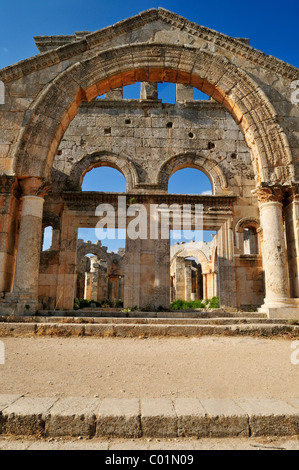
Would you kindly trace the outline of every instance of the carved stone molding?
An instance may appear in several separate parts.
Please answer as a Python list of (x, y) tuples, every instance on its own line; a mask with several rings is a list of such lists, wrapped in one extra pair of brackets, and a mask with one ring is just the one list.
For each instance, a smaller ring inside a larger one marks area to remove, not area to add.
[(290, 204), (295, 201), (299, 201), (299, 184), (294, 184), (294, 185), (286, 190), (285, 199), (284, 203), (285, 203), (286, 206)]
[(37, 196), (43, 198), (50, 191), (51, 187), (49, 182), (41, 178), (35, 177), (29, 177), (31, 178), (26, 178), (19, 180), (19, 184), (22, 190), (22, 196)]
[(282, 203), (284, 199), (285, 195), (286, 188), (285, 188), (281, 186), (261, 186), (253, 191), (253, 194), (257, 196), (258, 198), (259, 203), (262, 204), (270, 202), (277, 202)]

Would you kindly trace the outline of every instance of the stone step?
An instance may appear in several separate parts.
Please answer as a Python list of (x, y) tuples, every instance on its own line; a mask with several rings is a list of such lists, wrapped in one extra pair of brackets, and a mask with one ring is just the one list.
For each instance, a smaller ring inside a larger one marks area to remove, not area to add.
[(122, 323), (117, 324), (109, 323), (100, 323), (88, 324), (76, 323), (46, 322), (42, 323), (36, 322), (2, 322), (0, 325), (0, 336), (19, 336), (23, 335), (52, 336), (60, 336), (64, 337), (73, 336), (121, 337), (156, 337), (179, 336), (191, 337), (192, 336), (217, 335), (228, 335), (232, 336), (239, 335), (264, 336), (287, 335), (294, 337), (298, 337), (299, 333), (299, 326), (293, 325), (273, 323), (218, 325), (180, 324), (179, 322), (174, 324), (158, 324)]
[(4, 317), (0, 318), (0, 323), (6, 322), (8, 320), (9, 322), (34, 323), (54, 323), (67, 324), (71, 323), (82, 324), (121, 324), (144, 325), (148, 324), (159, 325), (228, 325), (251, 324), (290, 324), (286, 319), (270, 319), (261, 317), (257, 318), (249, 317), (233, 317), (229, 318), (225, 317), (197, 318), (146, 318), (108, 317), (65, 317), (61, 316), (45, 317), (26, 317), (22, 316), (8, 319)]
[(62, 437), (76, 436), (87, 437), (143, 438), (166, 438), (187, 437), (202, 438), (239, 437), (280, 436), (299, 436), (299, 398), (280, 400), (272, 398), (241, 398), (229, 399), (207, 398), (148, 398), (144, 399), (134, 398), (50, 398), (33, 397), (18, 395), (0, 395), (0, 434), (14, 436)]
[(251, 318), (267, 318), (267, 315), (259, 312), (240, 312), (217, 309), (213, 310), (189, 310), (189, 309), (177, 311), (161, 312), (124, 311), (118, 310), (110, 310), (104, 311), (100, 309), (80, 309), (78, 310), (46, 310), (48, 311), (43, 310), (38, 312), (38, 316), (45, 317), (57, 316), (66, 317), (92, 317), (99, 318), (103, 317), (106, 318), (110, 317), (125, 318), (244, 318), (242, 317)]

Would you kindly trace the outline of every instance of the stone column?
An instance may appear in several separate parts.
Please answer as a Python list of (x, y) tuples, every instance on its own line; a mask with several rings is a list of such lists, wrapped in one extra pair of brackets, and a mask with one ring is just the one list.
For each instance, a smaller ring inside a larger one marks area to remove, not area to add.
[(42, 220), (45, 189), (41, 178), (30, 177), (20, 181), (20, 185), (22, 190), (20, 223), (17, 252), (15, 276), (13, 290), (12, 294), (8, 295), (5, 300), (6, 306), (12, 308), (10, 313), (19, 314), (31, 314), (35, 313), (38, 307), (38, 288), (39, 270), (40, 254), (42, 235)]
[(158, 98), (158, 92), (157, 83), (151, 82), (141, 82), (140, 95), (140, 99), (143, 100), (157, 100)]
[(176, 102), (193, 101), (194, 97), (194, 91), (193, 87), (187, 85), (181, 84), (176, 84)]
[(234, 246), (232, 226), (232, 219), (230, 218), (224, 223), (223, 223), (217, 234), (218, 246), (217, 250), (218, 254), (219, 283), (220, 283), (219, 290), (220, 306), (223, 307), (235, 308), (237, 304), (236, 293), (235, 265), (234, 258)]
[(284, 190), (280, 187), (262, 187), (255, 191), (259, 198), (260, 208), (260, 215), (263, 232), (263, 267), (265, 275), (265, 283), (266, 295), (264, 304), (260, 310), (268, 313), (269, 317), (278, 316), (282, 317), (298, 313), (298, 308), (290, 298), (290, 292), (288, 264), (282, 210), (282, 204), (284, 196)]
[(0, 177), (0, 298), (4, 298), (5, 294), (12, 291), (15, 262), (17, 217), (18, 209), (18, 192), (19, 188), (15, 177), (4, 175)]
[(185, 260), (185, 300), (189, 302), (191, 300), (192, 286), (192, 273), (191, 269), (192, 265), (192, 261)]
[(296, 185), (287, 191), (284, 210), (285, 223), (287, 243), (287, 250), (289, 267), (290, 289), (291, 297), (299, 298), (299, 186)]
[(203, 300), (206, 300), (207, 298), (207, 280), (206, 273), (204, 273), (202, 274), (203, 278)]

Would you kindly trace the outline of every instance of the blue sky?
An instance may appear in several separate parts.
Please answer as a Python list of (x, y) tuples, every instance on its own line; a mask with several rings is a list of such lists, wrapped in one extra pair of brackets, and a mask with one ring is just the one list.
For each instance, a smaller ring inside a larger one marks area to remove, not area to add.
[[(188, 0), (166, 1), (162, 0), (158, 2), (143, 0), (136, 2), (130, 1), (104, 0), (53, 0), (49, 1), (33, 0), (12, 0), (1, 2), (0, 7), (1, 26), (0, 31), (0, 69), (24, 59), (39, 54), (32, 36), (47, 35), (74, 34), (75, 31), (87, 30), (92, 32), (120, 21), (148, 9), (161, 7), (174, 12), (194, 22), (234, 37), (248, 37), (252, 46), (291, 64), (299, 67), (298, 40), (299, 18), (299, 0), (286, 0), (282, 2), (275, 2), (268, 0), (252, 0), (248, 2), (215, 0), (212, 2)], [(178, 188), (180, 183), (185, 188), (188, 180), (188, 186), (204, 187), (207, 182), (205, 177), (194, 179), (194, 173), (190, 172), (187, 181), (182, 176), (173, 184), (173, 188)], [(169, 102), (173, 102), (174, 93), (170, 85), (160, 85), (159, 96)], [(128, 93), (136, 94), (136, 88)], [(169, 191), (174, 191), (170, 184)], [(185, 189), (180, 192), (189, 192)]]
[(212, 2), (188, 0), (166, 1), (162, 0), (158, 2), (143, 0), (136, 1), (98, 0), (59, 0), (44, 1), (36, 0), (14, 0), (6, 1), (2, 0), (0, 6), (1, 27), (0, 32), (0, 68), (34, 55), (38, 53), (32, 37), (38, 35), (72, 34), (76, 31), (88, 30), (95, 31), (151, 8), (163, 7), (201, 25), (206, 26), (228, 35), (238, 37), (250, 37), (252, 46), (299, 67), (298, 44), (299, 6), (298, 0), (286, 0), (281, 2), (266, 0), (253, 0), (249, 2), (216, 0)]

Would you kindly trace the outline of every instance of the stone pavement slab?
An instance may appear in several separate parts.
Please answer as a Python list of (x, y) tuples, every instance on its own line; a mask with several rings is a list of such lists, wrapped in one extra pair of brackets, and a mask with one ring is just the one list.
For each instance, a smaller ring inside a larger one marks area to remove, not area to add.
[(178, 435), (179, 437), (183, 436), (184, 437), (192, 436), (201, 437), (207, 437), (209, 434), (209, 419), (206, 412), (204, 408), (198, 399), (194, 398), (179, 398), (175, 400), (175, 409), (177, 417)]
[(200, 401), (209, 418), (210, 436), (217, 437), (221, 437), (240, 436), (249, 437), (248, 415), (242, 409), (234, 400), (228, 399), (214, 399), (201, 399)]
[(62, 398), (56, 402), (46, 418), (45, 431), (48, 436), (92, 436), (95, 434), (96, 422), (96, 416), (100, 403), (99, 399), (71, 397), (66, 398)]
[(141, 433), (140, 418), (140, 405), (138, 399), (119, 399), (105, 398), (101, 404), (98, 413), (96, 434), (98, 437), (103, 436), (108, 436), (123, 437), (127, 438), (132, 437), (140, 437)]
[(299, 408), (297, 408), (284, 401), (270, 398), (243, 398), (236, 400), (237, 404), (248, 414), (249, 420), (250, 432), (252, 436), (274, 435), (285, 436), (299, 433)]
[(141, 399), (141, 420), (142, 432), (144, 436), (153, 437), (177, 437), (177, 419), (173, 403), (168, 399), (161, 398), (159, 399)]
[(2, 415), (3, 419), (2, 428), (3, 433), (19, 435), (42, 435), (45, 430), (45, 419), (53, 405), (57, 400), (57, 398), (44, 398), (22, 397), (11, 404), (2, 411)]
[(1, 435), (48, 437), (56, 438), (65, 437), (113, 438), (135, 439), (141, 438), (158, 439), (188, 437), (197, 438), (213, 438), (275, 436), (299, 436), (299, 398), (294, 398), (287, 401), (265, 398), (217, 399), (178, 398), (173, 400), (162, 398), (143, 399), (83, 398), (78, 397), (60, 398), (38, 398), (15, 395), (0, 395)]

